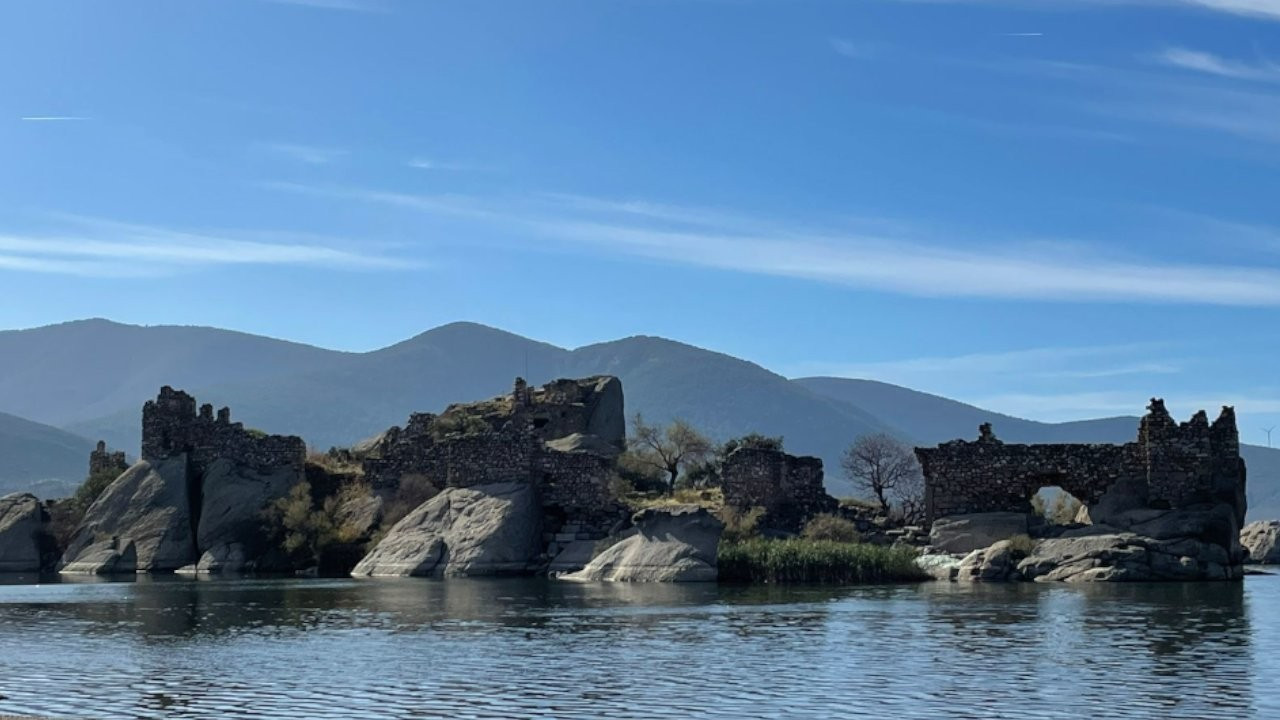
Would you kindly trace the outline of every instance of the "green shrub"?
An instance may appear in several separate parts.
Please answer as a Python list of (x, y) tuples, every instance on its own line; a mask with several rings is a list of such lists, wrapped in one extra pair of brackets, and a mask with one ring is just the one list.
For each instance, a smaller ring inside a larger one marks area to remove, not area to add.
[(765, 512), (763, 507), (754, 507), (744, 511), (731, 506), (725, 506), (715, 513), (725, 526), (721, 538), (721, 544), (742, 542), (758, 536), (759, 524)]
[(775, 540), (752, 539), (740, 542), (722, 542), (719, 549), (719, 572), (721, 581), (782, 584), (789, 583), (877, 583), (922, 580), (926, 577), (916, 564), (916, 552), (909, 548), (798, 539)]
[(1033, 553), (1037, 543), (1037, 541), (1025, 534), (1019, 534), (1007, 538), (1013, 553), (1018, 557), (1025, 557)]
[(440, 488), (426, 475), (412, 473), (401, 476), (395, 496), (385, 506), (378, 540), (389, 529), (421, 505), (439, 494)]
[(831, 514), (819, 514), (810, 519), (805, 525), (801, 532), (801, 537), (810, 540), (830, 541), (848, 543), (856, 543), (861, 541), (861, 536), (853, 522), (845, 518)]

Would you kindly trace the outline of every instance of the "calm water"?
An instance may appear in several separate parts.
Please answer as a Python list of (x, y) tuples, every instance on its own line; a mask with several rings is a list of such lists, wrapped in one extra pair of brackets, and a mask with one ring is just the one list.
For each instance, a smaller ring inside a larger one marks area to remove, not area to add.
[(63, 718), (884, 718), (1280, 718), (1280, 577), (1250, 577), (1244, 585), (1042, 586), (965, 586), (942, 584), (888, 587), (775, 589), (686, 586), (577, 585), (550, 581), (164, 581), (0, 586), (0, 712)]

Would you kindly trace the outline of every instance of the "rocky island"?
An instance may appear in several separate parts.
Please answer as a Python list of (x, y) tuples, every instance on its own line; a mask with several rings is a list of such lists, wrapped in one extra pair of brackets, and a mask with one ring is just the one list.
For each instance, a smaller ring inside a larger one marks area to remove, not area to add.
[[(718, 552), (727, 526), (741, 536), (742, 518), (750, 517), (751, 533), (769, 543), (799, 534), (829, 540), (808, 530), (821, 523), (847, 525), (864, 546), (891, 547), (912, 566), (897, 576), (982, 581), (1238, 580), (1251, 550), (1272, 557), (1278, 524), (1249, 526), (1241, 543), (1245, 504), (1245, 471), (1230, 407), (1211, 424), (1203, 411), (1180, 425), (1153, 399), (1132, 443), (1121, 445), (1005, 445), (986, 424), (977, 439), (915, 449), (923, 475), (925, 519), (921, 526), (832, 498), (825, 490), (822, 460), (786, 454), (778, 443), (734, 444), (715, 465), (715, 483), (686, 503), (666, 501), (638, 509), (620, 479), (620, 458), (628, 447), (623, 390), (617, 377), (599, 376), (532, 386), (517, 378), (511, 393), (486, 401), (451, 406), (438, 414), (420, 413), (357, 447), (309, 454), (302, 438), (257, 432), (184, 392), (166, 386), (143, 407), (141, 459), (131, 465), (100, 443), (90, 458), (90, 475), (110, 480), (79, 516), (26, 494), (0, 498), (0, 571), (104, 575), (126, 573), (323, 573), (361, 577), (441, 577), (545, 574), (580, 581), (707, 581), (719, 578)], [(1030, 498), (1044, 486), (1059, 486), (1084, 504), (1069, 524), (1046, 525), (1033, 515)]]

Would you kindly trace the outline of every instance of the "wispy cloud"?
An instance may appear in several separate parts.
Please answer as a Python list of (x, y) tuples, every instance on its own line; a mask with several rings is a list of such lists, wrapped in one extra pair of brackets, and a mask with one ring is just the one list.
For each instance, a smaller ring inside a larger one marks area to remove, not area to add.
[(284, 156), (296, 161), (308, 164), (317, 165), (328, 164), (343, 158), (349, 154), (346, 150), (338, 148), (332, 148), (292, 143), (265, 143), (261, 146), (270, 152)]
[(56, 122), (85, 121), (90, 120), (90, 117), (78, 116), (55, 116), (50, 115), (46, 116), (23, 116), (19, 120), (30, 122)]
[(1199, 392), (1170, 395), (1153, 390), (1144, 394), (1138, 390), (1092, 391), (1057, 393), (1007, 393), (968, 398), (966, 402), (1016, 416), (1052, 422), (1059, 422), (1120, 415), (1141, 415), (1144, 409), (1139, 399), (1154, 392), (1164, 397), (1171, 413), (1178, 418), (1187, 418), (1202, 409), (1212, 412), (1224, 405), (1234, 406), (1239, 413), (1258, 414), (1280, 413), (1280, 396), (1263, 390), (1253, 393), (1230, 392), (1219, 395)]
[(1070, 302), (1127, 302), (1201, 304), (1237, 306), (1280, 306), (1280, 268), (1256, 265), (1242, 266), (1170, 262), (1154, 258), (1119, 256), (1105, 247), (1076, 243), (1029, 241), (981, 242), (960, 235), (907, 237), (853, 232), (790, 230), (782, 222), (740, 217), (727, 219), (701, 209), (633, 201), (622, 203), (571, 196), (567, 202), (552, 196), (510, 199), (446, 195), (418, 195), (346, 188), (322, 188), (276, 183), (276, 189), (390, 205), (429, 213), (496, 222), (561, 244), (565, 247), (727, 271), (814, 281), (863, 289), (927, 297), (949, 297)]
[(992, 5), (1011, 5), (1039, 9), (1056, 9), (1076, 7), (1083, 8), (1102, 8), (1120, 6), (1130, 6), (1160, 8), (1195, 8), (1241, 16), (1258, 18), (1268, 20), (1280, 20), (1280, 0), (1058, 0), (1054, 2), (1047, 0), (897, 0), (901, 2), (944, 4), (957, 4), (962, 3)]
[(1044, 32), (1007, 32), (1000, 35), (1004, 37), (1023, 38), (1044, 37)]
[(482, 169), (478, 166), (473, 164), (453, 161), (444, 161), (423, 157), (415, 157), (407, 161), (406, 165), (412, 168), (424, 170), (447, 171), (473, 171)]
[(1118, 344), (1114, 345), (1040, 347), (990, 353), (976, 353), (948, 356), (928, 356), (867, 363), (803, 363), (791, 369), (792, 376), (813, 375), (873, 379), (910, 384), (932, 385), (935, 378), (961, 379), (976, 376), (1036, 375), (1040, 377), (1097, 378), (1149, 372), (1164, 374), (1179, 372), (1177, 367), (1166, 363), (1118, 364), (1127, 362), (1128, 357), (1156, 352), (1159, 346), (1148, 344)]
[(852, 40), (843, 38), (830, 38), (829, 43), (833, 51), (837, 54), (848, 58), (859, 59), (864, 59), (872, 56), (875, 53), (873, 47), (865, 43), (856, 42)]
[(359, 12), (390, 12), (390, 5), (382, 0), (263, 0), (263, 1), (277, 4), (292, 5), (318, 9)]
[(1207, 52), (1179, 47), (1171, 47), (1152, 57), (1156, 62), (1169, 66), (1218, 76), (1246, 80), (1280, 82), (1280, 64), (1269, 60), (1262, 60), (1252, 63), (1229, 59)]
[(66, 229), (54, 234), (0, 234), (0, 270), (111, 277), (159, 275), (200, 267), (241, 265), (304, 266), (356, 270), (379, 270), (412, 267), (413, 263), (403, 259), (354, 249), (351, 243), (321, 242), (319, 238), (290, 236), (280, 243), (251, 238), (271, 233), (222, 233), (192, 232), (89, 218), (68, 217)]

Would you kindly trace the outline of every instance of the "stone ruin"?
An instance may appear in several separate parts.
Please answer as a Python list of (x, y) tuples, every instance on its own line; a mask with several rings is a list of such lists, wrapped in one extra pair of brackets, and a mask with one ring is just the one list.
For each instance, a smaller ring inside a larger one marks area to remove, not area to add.
[(777, 449), (747, 446), (736, 449), (725, 459), (721, 474), (721, 484), (726, 505), (742, 510), (760, 506), (765, 512), (762, 522), (766, 527), (789, 532), (798, 532), (807, 520), (817, 514), (835, 512), (839, 503), (825, 491), (823, 464), (820, 458), (794, 456)]
[(927, 521), (955, 515), (999, 511), (1031, 513), (1031, 497), (1042, 487), (1059, 486), (1094, 511), (1111, 493), (1122, 493), (1148, 508), (1177, 509), (1199, 504), (1225, 502), (1234, 507), (1240, 524), (1245, 516), (1245, 466), (1240, 454), (1234, 409), (1226, 406), (1212, 425), (1203, 410), (1181, 425), (1172, 419), (1161, 399), (1153, 399), (1140, 423), (1137, 441), (1122, 445), (1098, 444), (1006, 444), (997, 439), (989, 423), (982, 426), (977, 441), (955, 440), (935, 447), (915, 449), (925, 475)]
[[(269, 550), (261, 512), (304, 478), (306, 448), (302, 438), (262, 434), (232, 422), (228, 408), (215, 413), (211, 404), (198, 407), (193, 396), (166, 386), (143, 407), (141, 459), (118, 476), (89, 509), (69, 541), (60, 568), (64, 574), (173, 571), (212, 572), (270, 568)], [(101, 442), (91, 458), (92, 467), (117, 467), (123, 463), (123, 453), (108, 453)]]
[(143, 408), (141, 458), (147, 461), (159, 461), (186, 453), (193, 468), (200, 473), (221, 457), (238, 465), (262, 469), (271, 469), (283, 466), (293, 469), (301, 476), (306, 456), (306, 444), (300, 437), (272, 435), (246, 429), (240, 422), (231, 422), (231, 409), (224, 407), (215, 412), (212, 404), (204, 404), (197, 410), (195, 397), (164, 385), (156, 399), (147, 401)]
[[(1137, 441), (1121, 445), (1093, 444), (1006, 444), (998, 440), (989, 424), (983, 425), (975, 442), (959, 440), (916, 451), (925, 475), (926, 505), (933, 547), (945, 553), (967, 553), (957, 566), (935, 556), (930, 566), (954, 579), (1064, 581), (1238, 580), (1243, 577), (1246, 552), (1239, 539), (1246, 511), (1246, 467), (1240, 455), (1234, 410), (1226, 406), (1212, 424), (1203, 410), (1182, 424), (1175, 422), (1160, 399), (1153, 399), (1140, 423)], [(1086, 506), (1073, 524), (1032, 524), (1031, 499), (1041, 488), (1057, 485)]]
[(109, 451), (105, 441), (99, 441), (94, 450), (90, 452), (88, 472), (90, 477), (100, 474), (113, 474), (117, 476), (127, 470), (129, 466), (124, 451)]
[(375, 442), (362, 462), (366, 478), (380, 495), (392, 496), (405, 476), (420, 475), (439, 488), (467, 488), (498, 483), (528, 483), (537, 487), (543, 511), (543, 530), (551, 557), (566, 543), (604, 538), (626, 514), (610, 489), (617, 456), (625, 448), (625, 420), (621, 382), (616, 377), (600, 376), (577, 380), (561, 379), (535, 389), (518, 377), (510, 394), (477, 403), (452, 405), (440, 414), (414, 413), (405, 427), (392, 427)]

